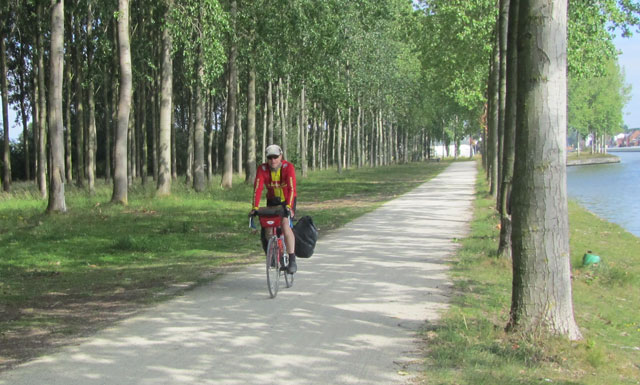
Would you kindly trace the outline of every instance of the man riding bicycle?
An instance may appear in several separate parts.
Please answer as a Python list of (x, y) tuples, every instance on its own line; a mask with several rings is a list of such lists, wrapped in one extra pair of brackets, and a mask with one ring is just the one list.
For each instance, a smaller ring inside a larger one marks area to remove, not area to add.
[(266, 152), (267, 162), (259, 166), (257, 170), (254, 185), (253, 207), (249, 215), (256, 215), (260, 203), (263, 187), (267, 186), (267, 207), (283, 206), (285, 215), (281, 222), (281, 229), (285, 239), (286, 248), (289, 253), (289, 264), (287, 268), (287, 273), (292, 274), (297, 271), (297, 267), (295, 255), (295, 237), (292, 230), (291, 221), (294, 217), (297, 199), (295, 170), (293, 164), (283, 159), (283, 152), (279, 145), (273, 144), (266, 147)]

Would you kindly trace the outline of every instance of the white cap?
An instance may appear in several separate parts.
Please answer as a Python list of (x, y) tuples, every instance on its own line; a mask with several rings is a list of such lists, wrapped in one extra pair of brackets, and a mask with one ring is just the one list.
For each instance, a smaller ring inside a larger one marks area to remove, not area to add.
[(283, 153), (281, 147), (275, 144), (271, 144), (273, 145), (269, 145), (266, 149), (266, 155), (267, 157), (272, 156), (278, 156), (282, 154)]

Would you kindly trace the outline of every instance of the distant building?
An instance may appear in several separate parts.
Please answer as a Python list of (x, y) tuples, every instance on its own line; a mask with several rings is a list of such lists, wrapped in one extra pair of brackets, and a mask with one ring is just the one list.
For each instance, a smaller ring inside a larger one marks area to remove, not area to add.
[(615, 146), (620, 147), (627, 147), (640, 146), (640, 129), (635, 129), (628, 133), (622, 133), (617, 135), (613, 138)]

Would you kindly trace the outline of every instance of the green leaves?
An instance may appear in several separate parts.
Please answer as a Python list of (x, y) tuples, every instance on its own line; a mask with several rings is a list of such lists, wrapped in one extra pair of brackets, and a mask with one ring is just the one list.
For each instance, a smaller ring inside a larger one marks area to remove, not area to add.
[[(222, 72), (226, 57), (223, 42), (223, 35), (228, 29), (228, 17), (217, 0), (186, 0), (177, 2), (171, 12), (171, 19), (167, 21), (167, 25), (171, 32), (174, 42), (173, 48), (174, 52), (179, 51), (184, 56), (186, 77), (190, 82), (200, 81), (205, 89), (211, 88)], [(204, 66), (204, 78), (198, 79), (196, 75), (196, 62), (201, 59)]]

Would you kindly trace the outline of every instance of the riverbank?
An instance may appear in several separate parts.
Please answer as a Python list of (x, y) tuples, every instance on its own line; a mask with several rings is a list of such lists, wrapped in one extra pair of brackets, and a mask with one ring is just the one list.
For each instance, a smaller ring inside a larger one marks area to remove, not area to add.
[(640, 146), (633, 146), (631, 147), (618, 147), (608, 148), (607, 151), (610, 152), (640, 152)]
[(614, 155), (606, 154), (595, 154), (587, 153), (583, 152), (578, 155), (576, 152), (571, 152), (567, 157), (567, 166), (575, 166), (590, 165), (603, 164), (620, 163), (620, 158)]
[[(640, 289), (640, 240), (619, 226), (600, 219), (574, 202), (569, 204), (570, 235), (573, 293), (576, 320), (584, 337), (583, 341), (571, 342), (561, 338), (533, 339), (503, 332), (509, 318), (512, 269), (510, 261), (496, 258), (499, 230), (499, 218), (495, 210), (495, 201), (488, 196), (486, 182), (479, 172), (475, 213), (470, 236), (460, 241), (461, 248), (451, 268), (456, 294), (451, 301), (452, 305), (440, 323), (427, 325), (423, 333), (426, 353), (423, 383), (452, 385), (535, 384), (553, 383), (594, 385), (607, 384), (638, 384), (640, 370), (637, 359), (640, 348), (640, 298), (636, 295)], [(587, 249), (603, 258), (598, 266), (582, 267), (582, 257)]]

